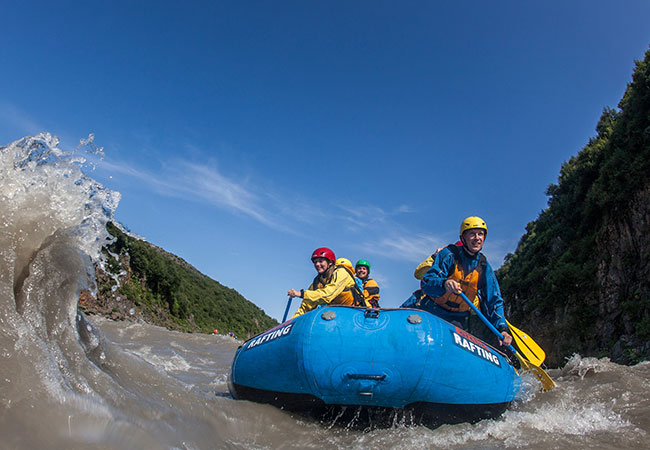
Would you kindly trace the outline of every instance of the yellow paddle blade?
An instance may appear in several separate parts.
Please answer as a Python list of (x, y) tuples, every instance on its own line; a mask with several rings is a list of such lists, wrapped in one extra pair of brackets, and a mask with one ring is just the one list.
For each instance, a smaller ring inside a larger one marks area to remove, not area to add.
[(532, 364), (518, 353), (516, 355), (520, 362), (521, 366), (523, 370), (530, 370), (538, 379), (541, 383), (544, 391), (548, 391), (554, 388), (556, 385), (549, 375), (540, 367), (536, 366)]
[(536, 366), (540, 366), (545, 360), (545, 352), (527, 333), (515, 327), (506, 320), (511, 332), (516, 345), (519, 350), (527, 360)]

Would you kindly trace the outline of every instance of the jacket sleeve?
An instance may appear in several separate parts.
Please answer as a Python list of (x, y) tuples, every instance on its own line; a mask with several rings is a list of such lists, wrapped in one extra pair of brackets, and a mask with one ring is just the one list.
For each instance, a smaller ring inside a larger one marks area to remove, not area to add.
[(304, 291), (304, 297), (300, 307), (296, 312), (293, 317), (303, 314), (315, 308), (319, 305), (328, 304), (334, 299), (349, 285), (354, 282), (344, 269), (339, 268), (335, 270), (329, 283), (321, 288), (314, 289), (314, 286), (310, 286), (309, 289)]
[(445, 292), (444, 282), (446, 281), (454, 265), (454, 256), (448, 248), (443, 248), (436, 256), (430, 269), (425, 274), (421, 282), (421, 289), (428, 295), (435, 298), (441, 297)]
[(482, 311), (488, 320), (500, 331), (507, 328), (507, 324), (505, 318), (503, 306), (504, 302), (501, 294), (499, 285), (493, 270), (489, 264), (487, 264), (485, 270), (485, 284), (479, 291), (480, 302)]

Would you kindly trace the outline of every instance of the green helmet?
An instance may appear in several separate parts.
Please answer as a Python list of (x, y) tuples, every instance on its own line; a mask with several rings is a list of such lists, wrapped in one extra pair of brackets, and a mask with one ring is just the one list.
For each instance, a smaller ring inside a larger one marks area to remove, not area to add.
[(367, 260), (363, 259), (361, 259), (357, 261), (355, 265), (355, 269), (359, 266), (364, 266), (368, 268), (368, 274), (370, 271), (370, 264)]

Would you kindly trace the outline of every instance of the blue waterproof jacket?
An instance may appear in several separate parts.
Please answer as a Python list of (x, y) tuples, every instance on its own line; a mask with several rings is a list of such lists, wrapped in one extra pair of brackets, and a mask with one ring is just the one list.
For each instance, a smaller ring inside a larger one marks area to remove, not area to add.
[[(491, 266), (487, 263), (479, 280), (478, 291), (481, 311), (492, 324), (499, 330), (507, 330), (503, 306), (503, 301), (497, 279)], [(421, 283), (421, 291), (433, 298), (441, 297), (446, 292), (444, 284), (450, 274), (454, 271), (455, 259), (452, 251), (445, 247), (438, 252), (432, 266), (423, 277)], [(460, 263), (466, 274), (478, 266), (480, 252), (472, 256), (463, 250), (459, 252)]]

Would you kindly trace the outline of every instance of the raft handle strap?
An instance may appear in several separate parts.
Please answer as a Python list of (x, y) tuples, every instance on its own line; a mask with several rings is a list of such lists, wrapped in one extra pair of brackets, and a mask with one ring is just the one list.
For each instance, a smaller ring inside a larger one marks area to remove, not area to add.
[(377, 309), (367, 309), (364, 314), (365, 319), (366, 318), (377, 319), (379, 316), (379, 310)]
[(365, 374), (357, 374), (347, 373), (346, 377), (357, 380), (362, 379), (373, 380), (378, 381), (382, 381), (386, 378), (385, 374), (381, 375)]

